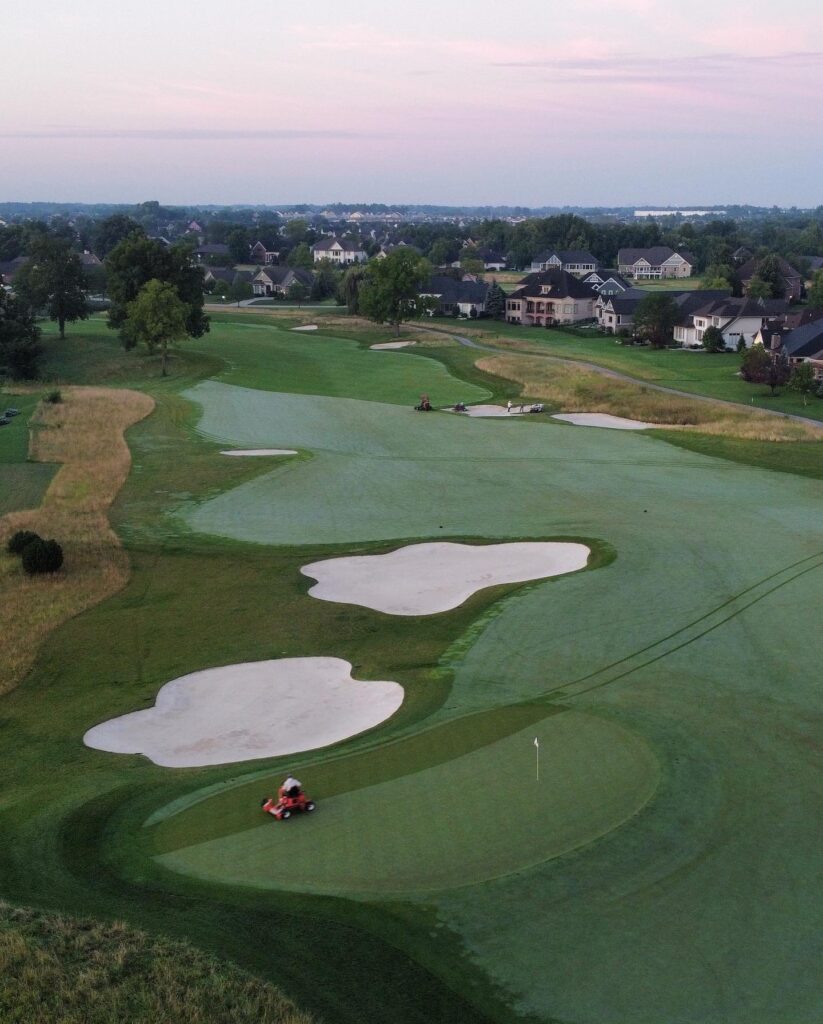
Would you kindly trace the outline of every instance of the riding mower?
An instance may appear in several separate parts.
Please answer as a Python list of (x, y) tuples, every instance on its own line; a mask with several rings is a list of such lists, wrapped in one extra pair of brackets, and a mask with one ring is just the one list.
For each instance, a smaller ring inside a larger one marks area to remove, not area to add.
[(315, 810), (316, 805), (301, 789), (296, 792), (291, 791), (279, 793), (277, 798), (265, 797), (261, 803), (263, 811), (271, 815), (277, 820), (284, 820), (290, 818), (295, 813), (307, 813)]

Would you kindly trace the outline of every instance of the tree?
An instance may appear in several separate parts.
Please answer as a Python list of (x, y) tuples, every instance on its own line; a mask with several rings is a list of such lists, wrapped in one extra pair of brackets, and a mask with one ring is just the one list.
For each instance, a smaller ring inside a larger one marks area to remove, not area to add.
[(186, 322), (187, 307), (180, 298), (174, 285), (153, 278), (143, 286), (135, 299), (127, 305), (127, 318), (123, 326), (123, 332), (129, 342), (128, 348), (144, 343), (151, 354), (159, 349), (161, 354), (161, 371), (163, 376), (167, 376), (167, 348), (182, 341), (189, 333)]
[(141, 236), (145, 234), (143, 228), (132, 218), (124, 214), (114, 214), (98, 222), (92, 232), (92, 247), (97, 256), (102, 260), (123, 240), (136, 232)]
[(346, 306), (349, 313), (356, 316), (360, 311), (359, 304), (360, 289), (366, 277), (367, 268), (364, 264), (358, 263), (352, 265), (346, 270), (338, 287), (337, 298), (338, 303)]
[(296, 279), (290, 286), (288, 290), (287, 296), (289, 300), (296, 303), (299, 308), (309, 295), (309, 290), (305, 284)]
[(253, 297), (253, 288), (250, 282), (237, 277), (232, 283), (227, 293), (227, 297), (232, 301), (236, 302), (239, 307), (241, 301)]
[(811, 285), (808, 291), (808, 304), (811, 308), (818, 309), (823, 309), (823, 270), (819, 270), (814, 274)]
[(710, 326), (704, 332), (702, 342), (705, 351), (709, 353), (716, 353), (725, 351), (725, 341), (720, 327)]
[(312, 301), (320, 301), (333, 297), (336, 293), (339, 281), (339, 273), (330, 261), (324, 260), (315, 265), (315, 273), (311, 288), (310, 297)]
[(413, 250), (402, 248), (395, 250), (383, 260), (375, 260), (368, 265), (359, 293), (359, 308), (361, 313), (374, 322), (392, 324), (398, 336), (403, 321), (420, 317), (428, 310), (428, 305), (420, 296), (420, 292), (426, 289), (431, 275), (431, 264)]
[(429, 259), (434, 266), (441, 266), (449, 264), (457, 260), (460, 250), (460, 244), (458, 240), (446, 238), (439, 238), (432, 245), (429, 251)]
[(31, 379), (37, 377), (42, 350), (39, 342), (40, 332), (35, 322), (33, 314), (15, 297), (0, 287), (0, 368), (14, 378)]
[(87, 283), (80, 258), (71, 251), (68, 241), (49, 235), (40, 235), (31, 243), (28, 259), (15, 277), (15, 292), (19, 299), (34, 312), (45, 308), (51, 320), (58, 322), (60, 339), (65, 338), (65, 324), (88, 318)]
[(488, 316), (497, 319), (503, 318), (505, 314), (506, 302), (506, 296), (504, 292), (497, 282), (493, 281), (487, 293), (486, 306), (486, 312)]
[(134, 301), (145, 284), (153, 279), (173, 285), (180, 299), (186, 307), (186, 332), (193, 337), (200, 337), (209, 330), (209, 320), (203, 309), (203, 283), (202, 270), (194, 263), (190, 249), (185, 245), (176, 245), (169, 248), (138, 233), (134, 233), (119, 243), (106, 259), (108, 292), (111, 303), (109, 311), (109, 326), (120, 331), (125, 347), (130, 347), (129, 336), (122, 330), (128, 316), (128, 305)]
[(300, 268), (309, 270), (312, 269), (314, 263), (312, 253), (308, 244), (304, 243), (299, 243), (292, 251), (289, 255), (288, 260), (289, 266), (296, 268)]
[[(777, 299), (785, 297), (785, 283), (780, 266), (779, 257), (773, 253), (766, 256), (757, 263), (755, 270), (755, 276), (750, 283), (747, 291), (750, 296), (758, 298), (773, 298)], [(752, 291), (752, 284), (761, 281), (768, 285), (769, 293), (754, 295)]]
[(679, 308), (672, 297), (663, 293), (651, 293), (639, 302), (634, 317), (634, 327), (637, 334), (649, 341), (653, 348), (663, 348), (672, 338), (673, 330), (679, 316)]
[(751, 278), (747, 287), (747, 295), (751, 298), (761, 300), (771, 299), (773, 295), (772, 285), (757, 275)]
[(787, 383), (791, 374), (791, 368), (787, 358), (779, 353), (768, 351), (761, 345), (754, 345), (743, 354), (741, 366), (741, 375), (745, 381), (764, 384), (770, 387), (772, 396), (776, 394), (777, 388)]
[(793, 368), (787, 385), (790, 389), (798, 392), (802, 394), (812, 394), (816, 389), (817, 383), (812, 365), (807, 362), (802, 362)]
[(485, 268), (483, 261), (476, 246), (466, 246), (460, 254), (460, 268), (466, 273), (477, 275), (482, 274)]
[(235, 263), (248, 263), (250, 255), (250, 248), (247, 231), (243, 228), (236, 228), (226, 235), (226, 244), (228, 247), (230, 256)]

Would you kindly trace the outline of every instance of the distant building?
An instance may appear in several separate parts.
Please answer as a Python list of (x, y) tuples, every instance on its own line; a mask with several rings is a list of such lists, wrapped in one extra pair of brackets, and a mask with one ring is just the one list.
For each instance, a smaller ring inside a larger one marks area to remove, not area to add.
[[(801, 273), (781, 256), (776, 256), (784, 292), (784, 297), (790, 301), (796, 301), (801, 299), (803, 282)], [(759, 267), (762, 261), (752, 258), (738, 268), (738, 275), (745, 291), (747, 291), (752, 279), (757, 276)]]
[(601, 295), (612, 295), (624, 292), (633, 286), (615, 270), (601, 269), (582, 276), (583, 282), (590, 285)]
[(197, 260), (200, 261), (217, 257), (229, 257), (230, 253), (228, 246), (221, 243), (213, 243), (211, 244), (201, 244), (194, 250), (194, 254)]
[(311, 289), (314, 279), (312, 272), (299, 268), (294, 268), (270, 265), (253, 274), (251, 281), (254, 295), (262, 297), (270, 297), (278, 295), (286, 295), (291, 287), (297, 283)]
[(341, 239), (335, 236), (319, 239), (311, 248), (314, 263), (325, 259), (337, 264), (348, 265), (361, 262), (366, 262), (367, 256), (360, 243), (349, 239)]
[(547, 250), (534, 258), (530, 266), (530, 271), (535, 273), (547, 270), (558, 270), (567, 272), (578, 277), (582, 277), (599, 269), (600, 265), (596, 258), (586, 250)]
[(250, 258), (251, 262), (259, 265), (269, 265), (277, 262), (279, 255), (279, 251), (272, 250), (268, 249), (261, 241), (257, 241), (254, 245), (250, 247)]
[(700, 307), (686, 313), (674, 329), (674, 340), (688, 347), (698, 347), (702, 345), (704, 334), (711, 326), (720, 330), (727, 348), (736, 349), (741, 340), (746, 347), (750, 347), (766, 321), (773, 317), (785, 314), (788, 310), (788, 304), (782, 300), (772, 300), (768, 301), (726, 296), (703, 303)]
[(685, 249), (678, 252), (665, 245), (647, 248), (621, 248), (618, 253), (618, 272), (625, 277), (637, 280), (649, 280), (679, 278), (687, 278), (691, 276), (695, 260)]
[(567, 271), (558, 269), (551, 269), (527, 275), (516, 290), (506, 298), (506, 322), (538, 326), (572, 323), (594, 318), (594, 302), (598, 295), (592, 286), (585, 283)]
[(420, 293), (421, 297), (435, 299), (437, 304), (432, 313), (443, 315), (451, 315), (456, 312), (465, 316), (479, 315), (485, 312), (487, 298), (490, 285), (474, 279), (461, 280), (445, 275), (434, 275), (431, 279), (428, 288)]

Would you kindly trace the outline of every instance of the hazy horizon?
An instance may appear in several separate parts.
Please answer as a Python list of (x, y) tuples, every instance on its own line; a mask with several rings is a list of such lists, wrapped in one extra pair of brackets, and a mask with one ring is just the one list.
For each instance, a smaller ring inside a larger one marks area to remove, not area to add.
[(71, 7), (44, 0), (33, 14), (18, 6), (4, 13), (4, 104), (0, 114), (0, 194), (9, 202), (131, 203), (154, 197), (171, 205), (329, 203), (334, 195), (360, 195), (367, 202), (394, 204), (564, 206), (819, 206), (817, 171), (823, 157), (823, 138), (814, 101), (823, 82), (823, 52), (806, 42), (821, 38), (823, 11), (810, 0), (797, 0), (788, 19), (775, 0), (763, 0), (755, 11), (737, 0), (720, 5), (701, 0), (679, 9), (655, 0), (579, 0), (574, 4), (523, 0), (514, 19), (488, 0), (420, 0), (413, 10), (365, 0), (346, 7), (323, 0), (305, 9), (233, 14), (215, 0), (181, 0), (150, 23), (143, 4), (80, 0)]

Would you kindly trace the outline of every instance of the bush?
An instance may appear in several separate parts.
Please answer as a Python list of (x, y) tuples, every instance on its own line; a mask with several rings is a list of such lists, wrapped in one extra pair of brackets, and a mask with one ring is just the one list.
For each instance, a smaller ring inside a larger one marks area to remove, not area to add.
[(59, 389), (56, 389), (49, 392), (45, 397), (45, 401), (51, 404), (58, 404), (62, 402), (62, 397), (61, 393)]
[(54, 540), (43, 540), (39, 538), (26, 545), (22, 552), (22, 567), (30, 575), (56, 572), (63, 565), (63, 552), (61, 546)]
[(21, 555), (24, 549), (32, 542), (42, 540), (37, 533), (26, 530), (21, 530), (14, 533), (7, 543), (6, 549), (9, 554), (16, 555)]

